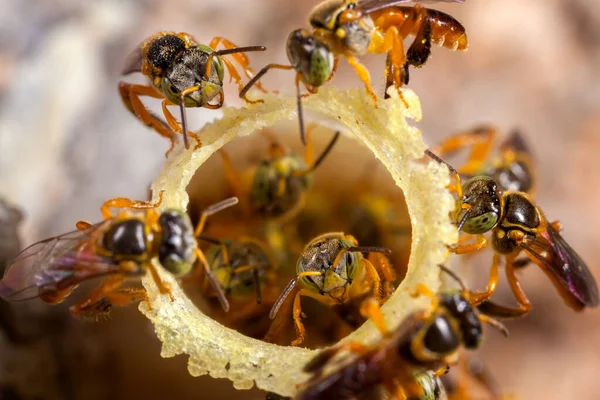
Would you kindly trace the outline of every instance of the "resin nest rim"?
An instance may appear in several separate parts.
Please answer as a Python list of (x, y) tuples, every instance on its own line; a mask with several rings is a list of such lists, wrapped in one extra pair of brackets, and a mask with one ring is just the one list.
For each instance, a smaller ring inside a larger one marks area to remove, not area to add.
[[(302, 100), (306, 113), (321, 124), (339, 128), (343, 133), (363, 142), (385, 166), (404, 193), (412, 225), (412, 242), (408, 273), (393, 295), (381, 308), (389, 327), (395, 327), (409, 314), (426, 304), (427, 299), (410, 297), (410, 291), (420, 282), (436, 292), (440, 285), (438, 264), (445, 262), (448, 255), (447, 246), (456, 242), (458, 234), (449, 217), (449, 213), (454, 207), (454, 199), (446, 188), (449, 182), (448, 168), (435, 162), (418, 162), (426, 148), (419, 130), (409, 125), (406, 119), (421, 120), (421, 111), (418, 97), (411, 90), (402, 90), (409, 107), (405, 106), (394, 89), (390, 91), (392, 98), (385, 100), (379, 99), (378, 108), (374, 108), (372, 99), (361, 88), (343, 91), (333, 87), (328, 87)], [(181, 354), (189, 354), (188, 370), (193, 377), (209, 373), (213, 378), (229, 378), (237, 389), (249, 389), (255, 384), (261, 389), (292, 397), (298, 387), (308, 376), (302, 372), (302, 366), (315, 355), (317, 350), (269, 344), (243, 335), (222, 325), (206, 316), (189, 300), (171, 275), (159, 268), (162, 279), (171, 284), (175, 301), (171, 302), (168, 296), (160, 295), (152, 279), (145, 277), (143, 283), (148, 292), (152, 308), (141, 302), (140, 309), (153, 323), (158, 337), (163, 343), (161, 355), (168, 358)], [(262, 103), (243, 108), (223, 108), (223, 118), (206, 125), (199, 133), (204, 145), (195, 151), (177, 147), (152, 186), (153, 198), (163, 189), (165, 194), (161, 209), (172, 208), (186, 209), (189, 200), (186, 188), (196, 170), (217, 150), (238, 136), (245, 136), (283, 121), (297, 119), (296, 98), (267, 96)], [(369, 321), (344, 339), (370, 343), (381, 336), (373, 324)]]

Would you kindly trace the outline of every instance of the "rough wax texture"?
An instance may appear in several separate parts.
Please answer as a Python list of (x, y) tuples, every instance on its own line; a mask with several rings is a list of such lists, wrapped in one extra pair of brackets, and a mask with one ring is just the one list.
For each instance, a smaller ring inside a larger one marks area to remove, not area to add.
[[(327, 87), (303, 99), (306, 115), (323, 124), (337, 127), (364, 143), (390, 172), (396, 183), (404, 192), (412, 224), (412, 245), (408, 274), (393, 296), (381, 307), (389, 327), (396, 326), (407, 314), (426, 304), (427, 299), (410, 297), (410, 291), (420, 281), (436, 291), (439, 286), (439, 270), (436, 265), (445, 261), (448, 254), (446, 245), (456, 242), (457, 233), (448, 216), (454, 205), (453, 197), (446, 189), (449, 179), (447, 168), (434, 162), (415, 162), (426, 148), (419, 130), (407, 124), (406, 118), (421, 120), (421, 108), (417, 97), (411, 90), (404, 90), (403, 95), (410, 106), (407, 110), (395, 91), (391, 91), (392, 98), (387, 100), (379, 99), (379, 107), (375, 109), (371, 98), (361, 88), (343, 91), (333, 87)], [(290, 396), (307, 377), (300, 369), (317, 351), (302, 348), (277, 346), (246, 337), (213, 321), (196, 308), (169, 274), (160, 269), (162, 279), (172, 284), (175, 301), (171, 302), (168, 296), (159, 295), (152, 279), (146, 277), (143, 281), (151, 301), (151, 311), (143, 301), (139, 307), (155, 326), (156, 334), (163, 343), (162, 357), (171, 357), (184, 353), (189, 355), (189, 371), (194, 377), (208, 373), (214, 378), (229, 378), (237, 389), (249, 389), (255, 384), (261, 389)], [(186, 209), (188, 201), (186, 188), (194, 173), (212, 153), (238, 136), (245, 136), (281, 121), (297, 118), (296, 99), (267, 96), (264, 103), (241, 109), (225, 108), (221, 119), (204, 127), (199, 133), (204, 145), (195, 152), (178, 147), (167, 161), (165, 168), (151, 186), (155, 199), (160, 190), (166, 190), (162, 208), (173, 207)], [(379, 333), (370, 321), (345, 339), (370, 343), (379, 337)]]

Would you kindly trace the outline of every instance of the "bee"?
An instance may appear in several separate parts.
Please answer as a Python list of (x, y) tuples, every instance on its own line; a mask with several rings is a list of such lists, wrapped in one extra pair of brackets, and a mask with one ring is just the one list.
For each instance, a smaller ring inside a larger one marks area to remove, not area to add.
[[(410, 0), (325, 0), (315, 7), (308, 16), (312, 31), (297, 29), (287, 37), (286, 50), (290, 65), (270, 63), (259, 71), (240, 92), (240, 96), (245, 96), (248, 90), (264, 75), (271, 69), (296, 70), (295, 84), (297, 93), (298, 113), (302, 143), (306, 144), (301, 102), (300, 83), (311, 93), (316, 93), (319, 87), (333, 79), (341, 56), (345, 57), (366, 87), (367, 91), (377, 106), (377, 97), (371, 85), (369, 72), (360, 62), (357, 57), (370, 53), (380, 54), (387, 53), (385, 73), (386, 79), (386, 89), (393, 84), (398, 88), (408, 83), (408, 66), (422, 67), (430, 56), (431, 42), (455, 50), (466, 50), (468, 43), (465, 30), (460, 23), (449, 15), (435, 10), (425, 8), (418, 4), (411, 7), (397, 6)], [(403, 40), (410, 35), (414, 35), (415, 39), (405, 55)], [(463, 2), (460, 0), (444, 0), (448, 2)]]
[(390, 254), (389, 250), (384, 248), (360, 246), (354, 237), (340, 232), (321, 234), (308, 243), (297, 261), (295, 278), (291, 280), (273, 306), (269, 314), (270, 318), (274, 319), (281, 305), (299, 281), (303, 287), (294, 296), (293, 318), (297, 336), (291, 345), (299, 345), (304, 341), (305, 329), (301, 319), (302, 315), (301, 302), (301, 297), (310, 297), (324, 304), (331, 306), (346, 303), (351, 297), (358, 297), (365, 293), (366, 274), (371, 282), (370, 287), (378, 300), (386, 300), (380, 299), (381, 289), (381, 276), (385, 277), (389, 275), (388, 271), (381, 272), (381, 269), (389, 268), (389, 264), (376, 262), (379, 271), (370, 260), (365, 259), (362, 253), (377, 253)]
[[(225, 68), (242, 89), (242, 80), (235, 66), (223, 56), (231, 55), (242, 68), (245, 75), (249, 78), (253, 77), (253, 72), (249, 65), (249, 60), (244, 53), (267, 50), (264, 46), (237, 47), (234, 43), (222, 37), (214, 37), (208, 46), (198, 43), (190, 34), (162, 31), (147, 39), (130, 54), (122, 71), (123, 75), (139, 72), (148, 77), (151, 85), (142, 85), (120, 82), (118, 88), (122, 99), (127, 109), (143, 122), (171, 141), (171, 146), (167, 154), (173, 149), (175, 141), (173, 132), (182, 133), (185, 147), (189, 149), (188, 134), (197, 141), (198, 148), (201, 144), (199, 137), (187, 129), (186, 107), (200, 107), (215, 109), (222, 107), (224, 100), (223, 84)], [(168, 124), (146, 109), (141, 101), (140, 96), (163, 99), (161, 108)], [(178, 105), (181, 113), (181, 125), (168, 109), (168, 105)], [(225, 46), (224, 50), (215, 50), (219, 44)]]
[[(431, 299), (431, 305), (429, 309), (417, 311), (410, 315), (396, 328), (391, 331), (387, 329), (377, 303), (373, 300), (364, 302), (361, 308), (363, 313), (368, 314), (384, 337), (371, 346), (356, 342), (348, 342), (323, 350), (304, 367), (304, 371), (312, 375), (295, 399), (299, 400), (335, 398), (342, 399), (359, 398), (383, 387), (392, 398), (405, 399), (437, 399), (435, 387), (440, 384), (436, 378), (445, 373), (450, 365), (456, 364), (460, 352), (463, 348), (474, 349), (480, 345), (483, 335), (482, 323), (489, 323), (507, 336), (508, 332), (501, 323), (481, 313), (471, 305), (469, 293), (460, 280), (462, 290), (448, 290), (435, 295), (424, 285), (418, 284), (413, 295), (425, 295)], [(342, 365), (329, 374), (322, 373), (334, 363)], [(332, 359), (344, 351), (348, 351), (356, 357), (349, 356)], [(447, 269), (442, 268), (457, 279), (460, 279)], [(437, 392), (441, 396), (441, 388)]]
[(513, 190), (532, 194), (534, 190), (535, 176), (532, 152), (525, 139), (519, 131), (514, 131), (498, 145), (499, 153), (495, 159), (491, 160), (491, 154), (497, 135), (497, 131), (493, 126), (483, 125), (464, 132), (454, 133), (431, 151), (439, 156), (444, 157), (462, 149), (471, 148), (467, 161), (461, 166), (455, 169), (464, 177), (471, 177), (479, 175), (487, 175), (497, 182), (503, 191)]
[[(173, 299), (169, 285), (160, 279), (154, 261), (175, 276), (183, 276), (189, 272), (197, 259), (204, 260), (204, 256), (197, 246), (192, 225), (186, 213), (176, 209), (170, 209), (160, 212), (155, 209), (162, 203), (163, 192), (156, 203), (151, 203), (119, 198), (109, 200), (100, 207), (105, 220), (94, 225), (80, 220), (75, 231), (41, 241), (30, 246), (17, 255), (7, 268), (0, 284), (0, 296), (6, 301), (20, 301), (38, 297), (50, 305), (62, 303), (80, 283), (96, 278), (103, 278), (102, 284), (82, 300), (70, 307), (71, 314), (76, 317), (87, 318), (96, 318), (106, 315), (113, 306), (123, 306), (142, 300), (149, 302), (145, 290), (140, 288), (122, 286), (128, 278), (138, 278), (149, 271), (161, 294), (167, 294)], [(229, 198), (204, 210), (204, 217), (208, 216), (237, 203), (237, 198)], [(203, 218), (195, 230), (201, 232), (205, 219)], [(111, 212), (111, 208), (124, 209), (115, 215)]]
[(235, 195), (248, 201), (251, 211), (259, 216), (274, 219), (288, 219), (296, 215), (302, 209), (308, 192), (312, 185), (312, 172), (320, 166), (332, 149), (340, 136), (340, 132), (336, 132), (330, 142), (318, 157), (314, 161), (312, 143), (309, 138), (305, 151), (304, 159), (290, 152), (276, 139), (272, 138), (269, 150), (269, 157), (261, 161), (254, 171), (250, 189), (244, 192), (241, 175), (233, 169), (230, 159), (224, 151), (220, 152), (223, 159), (226, 178)]
[[(237, 239), (217, 240), (199, 235), (199, 240), (205, 240), (212, 244), (206, 252), (206, 257), (211, 273), (208, 278), (216, 280), (212, 283), (213, 289), (217, 284), (225, 294), (246, 300), (247, 295), (254, 289), (257, 304), (261, 304), (263, 297), (261, 287), (273, 280), (272, 273), (276, 268), (276, 264), (266, 244), (255, 238), (243, 236)], [(229, 311), (229, 303), (227, 299), (222, 305), (225, 312)]]
[[(490, 231), (494, 255), (489, 279), (486, 290), (473, 296), (475, 304), (481, 304), (486, 313), (501, 317), (516, 317), (528, 313), (532, 306), (521, 287), (515, 273), (515, 269), (524, 266), (524, 260), (516, 258), (524, 252), (528, 260), (538, 265), (550, 279), (567, 305), (576, 311), (580, 311), (586, 307), (597, 307), (600, 302), (596, 281), (583, 260), (559, 233), (561, 228), (558, 222), (549, 222), (542, 211), (527, 193), (516, 191), (502, 191), (494, 179), (484, 175), (472, 177), (462, 184), (458, 171), (434, 154), (427, 152), (430, 156), (447, 165), (456, 178), (456, 189), (458, 196), (453, 218), (459, 230), (476, 237), (476, 243), (463, 244), (469, 236), (461, 238), (451, 251), (457, 254), (471, 253), (487, 246), (488, 240), (482, 235)], [(488, 300), (497, 286), (499, 264), (503, 256), (505, 260), (505, 271), (508, 282), (518, 304), (517, 308), (500, 306)]]

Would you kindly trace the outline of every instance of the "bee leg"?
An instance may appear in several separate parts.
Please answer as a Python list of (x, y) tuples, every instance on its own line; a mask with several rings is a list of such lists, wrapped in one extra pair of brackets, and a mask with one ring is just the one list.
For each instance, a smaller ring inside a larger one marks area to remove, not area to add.
[(172, 302), (174, 299), (171, 289), (171, 285), (167, 282), (164, 282), (160, 277), (155, 267), (151, 262), (147, 266), (155, 283), (156, 284), (160, 294), (167, 294)]
[(377, 108), (377, 97), (371, 85), (370, 79), (370, 75), (367, 68), (359, 62), (359, 61), (356, 57), (349, 55), (346, 56), (348, 63), (352, 66), (359, 77), (364, 84), (367, 92), (373, 100), (375, 108)]
[(148, 86), (131, 84), (121, 81), (118, 88), (123, 102), (128, 110), (145, 124), (153, 129), (162, 136), (170, 140), (171, 146), (167, 152), (166, 157), (171, 152), (175, 144), (175, 134), (168, 124), (146, 108), (141, 101), (139, 96), (143, 95), (159, 99), (164, 98), (153, 90), (155, 89)]
[(531, 310), (532, 306), (530, 302), (526, 296), (519, 283), (515, 273), (514, 262), (515, 256), (511, 255), (506, 257), (505, 273), (510, 286), (512, 291), (519, 306), (515, 311), (517, 313), (521, 315), (527, 314)]
[(476, 306), (482, 303), (491, 297), (495, 290), (497, 285), (498, 279), (498, 268), (501, 257), (499, 253), (494, 253), (493, 260), (490, 272), (490, 276), (488, 282), (487, 287), (485, 292), (477, 293), (469, 293), (469, 301), (472, 305)]
[(221, 148), (218, 152), (222, 159), (225, 178), (226, 181), (232, 194), (242, 200), (241, 205), (245, 216), (249, 216), (251, 213), (249, 201), (249, 195), (247, 187), (243, 183), (244, 181), (240, 172), (234, 169), (231, 159), (226, 151)]
[(487, 239), (482, 235), (476, 235), (477, 237), (476, 242), (471, 244), (461, 244), (459, 243), (451, 247), (450, 246), (450, 251), (455, 254), (464, 254), (474, 252), (479, 250), (487, 246)]
[(383, 299), (386, 300), (390, 297), (394, 290), (393, 283), (396, 279), (396, 275), (394, 270), (387, 256), (383, 254), (379, 253), (369, 253), (367, 260), (371, 262), (377, 271), (379, 276), (383, 278)]
[(360, 310), (361, 315), (368, 319), (371, 319), (377, 328), (383, 336), (387, 336), (389, 333), (385, 320), (379, 306), (379, 302), (375, 299), (371, 298), (368, 298), (361, 303)]
[(306, 288), (302, 288), (295, 296), (293, 306), (293, 318), (297, 336), (295, 340), (291, 342), (291, 345), (296, 346), (300, 344), (304, 341), (306, 331), (303, 324), (301, 320), (303, 316), (301, 305), (301, 297), (310, 297), (326, 305), (335, 305), (339, 303), (334, 300), (316, 293), (312, 292)]
[[(197, 134), (192, 132), (187, 129), (187, 124), (186, 120), (185, 107), (181, 105), (181, 112), (182, 120), (181, 127), (177, 119), (173, 115), (167, 108), (168, 105), (176, 105), (167, 99), (164, 99), (161, 105), (165, 117), (170, 128), (175, 132), (183, 134), (185, 147), (189, 149), (189, 145), (187, 142), (187, 136), (191, 137), (196, 141), (196, 145), (193, 150), (196, 150), (202, 146), (202, 142)], [(207, 104), (205, 107), (210, 108)], [(195, 86), (193, 89), (197, 90)], [(195, 90), (190, 90), (191, 92)], [(171, 148), (169, 152), (173, 149)]]
[(338, 57), (334, 57), (334, 64), (332, 70), (332, 71), (326, 82), (328, 83), (329, 82), (333, 79), (337, 71), (339, 63), (339, 59)]
[(155, 209), (161, 205), (164, 197), (164, 190), (159, 191), (159, 199), (154, 203), (144, 201), (132, 200), (123, 197), (113, 198), (105, 201), (101, 207), (101, 212), (105, 220), (114, 217), (110, 209), (113, 208), (123, 209), (127, 208), (136, 209)]
[(144, 288), (127, 287), (129, 288), (123, 288), (116, 291), (108, 294), (104, 297), (112, 304), (116, 306), (125, 306), (129, 304), (141, 301), (145, 301), (149, 309), (153, 309), (151, 307), (150, 301)]
[(144, 288), (139, 288), (129, 287), (117, 290), (113, 292), (107, 293), (97, 302), (86, 306), (84, 311), (85, 318), (93, 318), (98, 319), (98, 318), (109, 314), (113, 306), (123, 307), (140, 301), (145, 301), (148, 308), (150, 311), (152, 308), (149, 299)]
[[(71, 313), (75, 317), (82, 317), (86, 318), (93, 317), (103, 311), (98, 307), (103, 298), (109, 293), (117, 290), (122, 285), (125, 280), (125, 276), (122, 274), (114, 274), (105, 278), (101, 285), (90, 293), (87, 297), (73, 305), (69, 308)], [(110, 308), (107, 303), (107, 308), (104, 309), (106, 313)]]
[[(221, 284), (213, 273), (207, 260), (203, 252), (197, 247), (194, 251), (204, 270), (204, 273), (214, 291), (217, 296), (219, 302), (225, 312), (229, 311), (230, 304), (222, 287)], [(224, 253), (225, 255), (228, 253)]]
[[(231, 53), (230, 54), (242, 68), (246, 76), (251, 80), (255, 75), (254, 70), (249, 67), (250, 62), (243, 49), (227, 39), (223, 37), (214, 37), (209, 44), (208, 46), (215, 50), (219, 43), (222, 43), (225, 48), (229, 50), (234, 50), (239, 49), (239, 52)], [(261, 46), (250, 46), (247, 51), (262, 51), (266, 49)], [(257, 80), (254, 84), (264, 93), (268, 93)], [(227, 59), (222, 58), (225, 64), (229, 63), (230, 65), (229, 69), (231, 74), (231, 68), (235, 69)], [(238, 83), (242, 82), (236, 70), (236, 75), (238, 75)], [(240, 91), (243, 86), (240, 84)], [(254, 103), (253, 101), (249, 101), (250, 103)]]
[(397, 90), (400, 98), (408, 109), (408, 105), (400, 89), (404, 83), (405, 79), (404, 73), (405, 69), (406, 59), (404, 51), (403, 38), (397, 27), (391, 26), (386, 32), (384, 39), (384, 47), (388, 49), (388, 54), (386, 58), (386, 77), (385, 75), (386, 83), (385, 92), (386, 98), (389, 98), (387, 91), (389, 87), (393, 84)]
[(431, 300), (430, 311), (437, 309), (439, 306), (439, 301), (437, 296), (425, 285), (421, 283), (418, 283), (413, 291), (410, 293), (411, 297), (417, 297), (423, 295)]
[(362, 257), (361, 262), (363, 267), (371, 279), (373, 287), (373, 294), (375, 298), (378, 303), (382, 303), (381, 288), (381, 278), (378, 273), (373, 264), (366, 259)]
[[(227, 69), (231, 77), (231, 79), (235, 81), (238, 85), (238, 89), (240, 94), (245, 87), (239, 74), (233, 64), (229, 60), (222, 58), (223, 63)], [(241, 94), (240, 96), (245, 102), (251, 104), (261, 103), (264, 101), (260, 99), (256, 100), (249, 99), (244, 93), (243, 97)], [(267, 93), (263, 88), (258, 80), (253, 83), (261, 91)], [(254, 74), (249, 74), (252, 76)]]
[(481, 173), (482, 169), (489, 156), (493, 145), (496, 139), (497, 133), (496, 129), (490, 126), (481, 126), (471, 130), (453, 134), (438, 145), (434, 147), (432, 151), (436, 154), (441, 157), (451, 154), (468, 147), (472, 147), (466, 163), (457, 169), (461, 174), (475, 175)]

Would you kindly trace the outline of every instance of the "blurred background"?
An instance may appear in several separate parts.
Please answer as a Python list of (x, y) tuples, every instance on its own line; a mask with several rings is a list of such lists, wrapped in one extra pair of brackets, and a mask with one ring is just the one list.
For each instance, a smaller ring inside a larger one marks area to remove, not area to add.
[[(307, 14), (318, 0), (121, 1), (35, 0), (3, 0), (0, 16), (0, 197), (22, 210), (21, 246), (71, 230), (78, 219), (100, 220), (99, 205), (108, 198), (120, 196), (144, 200), (149, 184), (161, 168), (168, 142), (141, 125), (123, 106), (116, 89), (124, 59), (143, 39), (160, 30), (185, 31), (207, 44), (214, 36), (224, 36), (239, 45), (266, 45), (269, 51), (249, 55), (255, 70), (270, 62), (286, 63), (284, 41), (291, 30), (307, 26)], [(468, 29), (469, 51), (461, 54), (436, 47), (426, 67), (412, 72), (410, 86), (421, 97), (424, 118), (419, 124), (426, 142), (433, 145), (448, 134), (483, 122), (497, 125), (501, 136), (518, 127), (533, 146), (538, 174), (536, 199), (551, 220), (558, 219), (564, 224), (564, 236), (588, 263), (596, 277), (600, 277), (598, 239), (600, 185), (596, 184), (600, 163), (600, 3), (590, 0), (467, 0), (466, 4), (435, 6), (457, 18)], [(186, 358), (160, 359), (160, 346), (148, 321), (133, 307), (113, 313), (112, 321), (90, 325), (72, 320), (65, 308), (23, 303), (9, 309), (2, 303), (4, 334), (0, 334), (0, 399), (206, 398), (206, 387), (214, 388), (212, 398), (262, 398), (258, 391), (236, 393), (228, 382), (192, 377), (186, 372)], [(596, 376), (600, 362), (600, 311), (576, 314), (566, 307), (540, 269), (532, 267), (523, 272), (521, 281), (535, 308), (525, 319), (509, 323), (510, 340), (491, 331), (480, 353), (502, 387), (524, 399), (600, 399), (600, 383)], [(293, 73), (277, 70), (263, 81), (267, 88), (293, 93)], [(383, 57), (364, 56), (377, 90), (383, 90)], [(354, 73), (344, 61), (333, 84), (343, 87), (362, 86)], [(194, 109), (188, 112), (193, 131), (219, 115), (218, 111)], [(2, 211), (2, 234), (12, 239), (19, 214), (6, 209)], [(226, 85), (226, 104), (239, 105), (235, 84)], [(8, 259), (19, 246), (10, 244), (1, 256)], [(126, 80), (143, 83), (139, 75)]]

